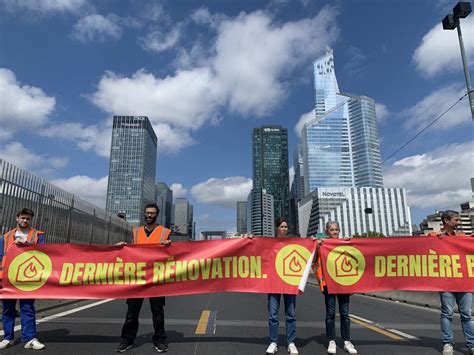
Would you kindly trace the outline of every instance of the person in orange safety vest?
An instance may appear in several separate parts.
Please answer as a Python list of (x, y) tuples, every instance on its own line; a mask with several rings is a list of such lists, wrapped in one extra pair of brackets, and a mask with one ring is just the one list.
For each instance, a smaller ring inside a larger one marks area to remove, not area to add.
[[(169, 239), (170, 230), (157, 224), (156, 221), (160, 211), (156, 203), (150, 203), (145, 206), (144, 212), (145, 214), (145, 225), (133, 229), (133, 244), (161, 244), (168, 245), (172, 242)], [(121, 335), (121, 341), (116, 351), (121, 353), (131, 349), (137, 334), (139, 323), (139, 315), (144, 299), (142, 298), (128, 298), (127, 303), (128, 307), (126, 316)], [(165, 297), (150, 297), (149, 300), (153, 317), (152, 317), (154, 329), (153, 341), (156, 352), (166, 352), (168, 348), (166, 341), (166, 334), (164, 324), (164, 313)], [(121, 246), (127, 243), (121, 242), (115, 245)]]
[[(3, 281), (3, 275), (8, 275), (8, 270), (4, 270), (6, 258), (5, 257), (10, 247), (14, 244), (19, 245), (40, 244), (44, 244), (44, 233), (35, 229), (30, 226), (34, 214), (32, 210), (28, 208), (24, 208), (16, 214), (16, 218), (17, 226), (3, 235), (0, 239), (0, 258), (1, 264), (0, 277)], [(34, 299), (20, 299), (20, 314), (22, 327), (21, 340), (25, 343), (24, 348), (38, 350), (45, 348), (45, 345), (40, 342), (36, 337), (36, 315), (34, 305)], [(16, 314), (16, 299), (2, 299), (3, 312), (2, 313), (2, 319), (4, 334), (4, 338), (0, 343), (0, 350), (14, 345), (14, 329)]]

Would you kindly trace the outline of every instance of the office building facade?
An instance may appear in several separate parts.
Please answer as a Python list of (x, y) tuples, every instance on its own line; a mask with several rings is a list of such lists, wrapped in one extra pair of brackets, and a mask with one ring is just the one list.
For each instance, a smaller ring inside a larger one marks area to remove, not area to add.
[(236, 233), (241, 234), (246, 234), (247, 232), (247, 202), (245, 201), (240, 201), (236, 202)]
[(265, 189), (252, 189), (248, 195), (247, 204), (247, 232), (256, 236), (275, 236), (275, 228), (274, 201), (273, 196), (267, 193)]
[(115, 214), (125, 212), (128, 223), (137, 226), (143, 223), (143, 209), (146, 203), (155, 201), (155, 187), (157, 144), (157, 137), (147, 117), (143, 116), (114, 116), (113, 122), (111, 152), (110, 156), (108, 186), (107, 191), (106, 210)]
[(160, 213), (158, 217), (158, 221), (157, 222), (161, 225), (165, 226), (167, 228), (171, 227), (173, 196), (173, 192), (166, 183), (162, 182), (158, 182), (155, 187), (155, 200), (160, 209)]
[(282, 217), (289, 219), (289, 177), (288, 154), (288, 136), (287, 129), (280, 126), (271, 125), (253, 129), (253, 189), (263, 189), (269, 194), (273, 196), (274, 202), (274, 214), (275, 218)]
[(337, 187), (329, 188), (317, 188), (309, 195), (299, 202), (299, 223), (301, 236), (312, 236), (318, 233), (324, 233), (325, 225), (330, 220), (340, 222), (341, 236), (353, 236), (357, 234), (361, 235), (365, 233), (374, 232), (381, 233), (386, 236), (410, 236), (412, 232), (410, 211), (406, 201), (406, 191), (401, 188), (349, 188)]
[(304, 125), (302, 132), (303, 162), (305, 181), (305, 196), (318, 187), (383, 187), (379, 142), (375, 112), (375, 102), (371, 98), (340, 93), (334, 69), (334, 58), (331, 50), (326, 55), (314, 62), (315, 108), (315, 117)]

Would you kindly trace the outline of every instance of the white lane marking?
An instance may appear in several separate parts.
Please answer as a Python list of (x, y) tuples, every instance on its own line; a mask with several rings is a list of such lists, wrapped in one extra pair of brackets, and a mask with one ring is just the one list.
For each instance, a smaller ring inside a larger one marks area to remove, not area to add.
[(391, 332), (399, 335), (403, 337), (407, 338), (411, 340), (420, 340), (420, 339), (416, 337), (411, 335), (395, 329), (386, 329)]
[[(36, 321), (36, 324), (42, 323), (58, 318), (71, 314), (90, 308), (91, 308), (111, 301), (115, 299), (106, 299), (100, 301), (83, 306), (66, 311), (46, 317), (40, 319)], [(21, 325), (18, 325), (14, 327), (14, 332), (15, 332), (21, 329)], [(4, 330), (0, 331), (0, 336), (4, 335)]]
[(369, 324), (374, 325), (380, 328), (398, 335), (408, 339), (411, 340), (418, 340), (420, 339), (414, 336), (395, 329), (388, 329), (379, 324), (372, 321), (356, 315), (350, 314), (350, 317), (365, 322)]

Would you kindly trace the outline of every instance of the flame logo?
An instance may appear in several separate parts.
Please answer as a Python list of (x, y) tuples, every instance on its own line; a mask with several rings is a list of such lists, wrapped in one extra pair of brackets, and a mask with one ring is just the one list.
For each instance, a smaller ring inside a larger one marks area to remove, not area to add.
[(342, 261), (341, 266), (342, 271), (346, 273), (350, 273), (352, 271), (353, 267), (353, 266), (350, 260), (345, 255)]
[(23, 277), (26, 279), (33, 279), (37, 277), (38, 271), (35, 266), (33, 262), (30, 262), (29, 265), (28, 264), (24, 270), (23, 275)]
[(298, 260), (297, 260), (296, 256), (292, 256), (294, 257), (290, 260), (289, 267), (290, 270), (295, 273), (299, 273), (302, 269), (302, 267)]

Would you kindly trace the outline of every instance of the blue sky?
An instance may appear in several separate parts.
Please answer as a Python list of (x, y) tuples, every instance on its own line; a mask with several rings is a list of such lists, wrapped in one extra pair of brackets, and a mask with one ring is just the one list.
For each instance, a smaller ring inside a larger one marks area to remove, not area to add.
[[(0, 0), (0, 156), (102, 207), (105, 203), (112, 114), (148, 115), (159, 138), (157, 180), (171, 184), (176, 196), (186, 196), (194, 205), (194, 214), (198, 230), (215, 229), (235, 230), (235, 201), (244, 200), (251, 186), (251, 129), (266, 124), (279, 124), (289, 129), (290, 164), (299, 139), (297, 126), (310, 116), (314, 103), (311, 63), (330, 47), (334, 50), (336, 74), (341, 91), (376, 99), (382, 157), (387, 157), (429, 122), (463, 95), (465, 85), (456, 31), (442, 31), (440, 22), (457, 1), (416, 0), (404, 5), (399, 1), (314, 1), (306, 0), (240, 1), (222, 0), (218, 1)], [(434, 126), (384, 165), (384, 182), (387, 187), (406, 187), (414, 224), (436, 209), (459, 208), (459, 204), (471, 198), (469, 178), (474, 176), (473, 126), (466, 98)], [(474, 14), (461, 22), (471, 70), (474, 62)]]

